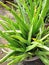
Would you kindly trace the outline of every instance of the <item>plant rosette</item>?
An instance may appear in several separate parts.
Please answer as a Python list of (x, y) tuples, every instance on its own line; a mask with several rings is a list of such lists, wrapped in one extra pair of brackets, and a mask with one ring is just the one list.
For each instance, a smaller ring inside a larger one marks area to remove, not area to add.
[[(24, 61), (25, 62), (24, 60), (27, 59), (29, 60), (31, 58), (35, 59), (32, 57), (38, 57), (39, 59), (40, 61), (41, 59), (40, 63), (40, 65), (42, 61), (42, 64), (49, 65), (49, 57), (48, 59), (49, 53), (49, 28), (46, 29), (44, 23), (44, 19), (48, 10), (49, 6), (49, 0), (33, 0), (35, 1), (29, 0), (17, 0), (17, 4), (16, 5), (12, 3), (7, 1), (7, 3), (8, 3), (13, 6), (18, 10), (16, 12), (12, 7), (12, 9), (5, 4), (1, 2), (0, 1), (0, 5), (1, 5), (7, 9), (5, 10), (8, 10), (11, 14), (12, 12), (13, 17), (14, 15), (15, 21), (11, 19), (7, 16), (8, 17), (0, 15), (0, 18), (2, 18), (2, 20), (0, 20), (0, 26), (1, 24), (4, 29), (4, 31), (0, 30), (0, 38), (3, 38), (7, 40), (8, 42), (8, 44), (7, 45), (1, 44), (0, 43), (0, 48), (9, 48), (11, 51), (7, 53), (7, 55), (3, 57), (0, 61), (0, 63), (2, 63), (6, 61), (11, 61), (6, 65), (14, 65), (20, 62)], [(37, 65), (37, 63), (35, 64)]]

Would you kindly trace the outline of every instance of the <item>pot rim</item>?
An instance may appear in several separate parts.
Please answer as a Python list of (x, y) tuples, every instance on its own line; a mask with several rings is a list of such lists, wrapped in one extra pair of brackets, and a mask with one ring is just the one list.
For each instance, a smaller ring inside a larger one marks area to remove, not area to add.
[(49, 27), (49, 23), (46, 23), (45, 26), (46, 28)]
[(40, 59), (36, 56), (30, 59), (26, 59), (24, 60), (25, 62), (34, 61)]
[(47, 25), (49, 25), (49, 23), (44, 24)]

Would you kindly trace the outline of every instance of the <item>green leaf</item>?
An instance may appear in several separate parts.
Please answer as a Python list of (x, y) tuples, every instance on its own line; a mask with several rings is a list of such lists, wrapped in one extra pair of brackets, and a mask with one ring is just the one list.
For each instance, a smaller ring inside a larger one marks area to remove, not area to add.
[(43, 6), (41, 13), (41, 17), (45, 18), (43, 17), (45, 17), (47, 12), (49, 8), (49, 0), (45, 0), (43, 1), (43, 5), (42, 8)]
[(15, 44), (18, 42), (14, 41), (10, 36), (9, 37), (7, 33), (2, 33), (4, 32), (0, 31), (0, 36), (1, 36), (7, 40), (11, 46), (18, 47), (18, 44)]
[(38, 51), (35, 53), (38, 53), (40, 55), (49, 55), (49, 51)]
[(8, 48), (8, 44), (6, 44), (0, 43), (0, 48)]
[(15, 28), (13, 24), (14, 24), (14, 21), (7, 17), (0, 15), (0, 17), (4, 20), (8, 27), (11, 27), (9, 28), (15, 30)]
[(29, 0), (30, 6), (30, 13), (32, 17), (31, 18), (33, 17), (34, 13), (34, 2), (31, 0)]
[(17, 8), (19, 7), (15, 4), (11, 2), (7, 1), (6, 0), (7, 3), (15, 7), (16, 8)]
[(49, 36), (49, 34), (45, 35), (41, 40), (41, 41), (45, 39)]
[[(42, 0), (40, 0), (39, 5), (37, 9), (37, 13), (35, 13), (35, 15), (32, 20), (33, 26), (33, 35), (37, 32), (38, 32), (39, 29), (42, 23), (39, 22), (39, 26), (38, 24), (37, 26), (38, 22), (39, 19), (38, 18), (41, 10), (42, 4)], [(38, 30), (37, 28), (38, 26)], [(35, 27), (35, 25), (36, 25), (36, 26)]]
[(30, 12), (30, 10), (26, 1), (24, 0), (22, 1), (21, 1), (23, 8), (27, 10), (24, 11), (26, 11), (26, 15), (28, 15), (29, 21), (30, 23), (32, 19), (32, 16)]
[(49, 51), (49, 47), (45, 46), (47, 45), (39, 44), (38, 47), (46, 50), (47, 51)]
[(39, 57), (45, 65), (49, 65), (49, 60), (46, 58), (42, 56), (39, 56)]
[(9, 63), (7, 64), (10, 65), (11, 65), (19, 63), (19, 62), (24, 60), (27, 56), (27, 54), (21, 54), (23, 55), (16, 56), (14, 60), (13, 60)]
[[(15, 11), (6, 5), (1, 2), (0, 3), (3, 7), (4, 7), (9, 11), (12, 13), (16, 20), (19, 25), (19, 27), (22, 32), (23, 33), (27, 34), (26, 33), (28, 30), (27, 27), (24, 22), (25, 21), (21, 20), (21, 18), (17, 15)], [(21, 22), (20, 23), (20, 21), (21, 21)], [(22, 26), (22, 24), (23, 24), (23, 25)], [(25, 34), (23, 34), (23, 35), (24, 35)], [(25, 32), (25, 31), (26, 31), (26, 32)]]
[(16, 35), (18, 34), (10, 36), (12, 37), (19, 40), (20, 41), (24, 43), (27, 43), (27, 39), (26, 41), (21, 35)]
[(4, 23), (3, 22), (5, 21), (0, 20), (0, 23), (5, 30), (9, 30), (10, 28)]
[(33, 29), (33, 24), (32, 24), (29, 31), (28, 37), (28, 41), (30, 44), (32, 35)]
[(8, 59), (8, 58), (14, 54), (15, 54), (15, 51), (10, 51), (9, 53), (0, 60), (0, 63), (2, 63)]
[[(49, 0), (44, 0), (43, 5), (43, 6), (40, 16), (39, 20), (36, 27), (36, 30), (40, 27), (42, 22), (40, 21), (43, 20), (46, 15), (47, 12), (49, 7)], [(45, 2), (45, 3), (44, 4), (44, 2)]]
[(46, 52), (42, 51), (39, 51), (39, 49), (36, 53), (36, 54), (41, 60), (45, 65), (49, 65), (49, 59), (47, 55), (48, 54), (49, 56), (49, 52), (45, 51)]
[(39, 43), (37, 42), (32, 42), (32, 45), (31, 45), (26, 48), (26, 52), (31, 50), (35, 48), (36, 48)]

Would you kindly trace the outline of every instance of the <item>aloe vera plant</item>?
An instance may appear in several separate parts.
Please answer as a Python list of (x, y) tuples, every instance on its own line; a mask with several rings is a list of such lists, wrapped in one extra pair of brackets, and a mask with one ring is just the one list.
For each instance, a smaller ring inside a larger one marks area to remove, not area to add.
[(5, 45), (1, 44), (3, 45), (0, 45), (0, 47), (7, 48), (9, 48), (13, 51), (8, 52), (7, 55), (0, 60), (0, 63), (2, 63), (9, 59), (11, 59), (11, 61), (6, 65), (12, 65), (20, 62), (24, 60), (25, 58), (26, 60), (28, 56), (29, 58), (34, 56), (38, 56), (45, 65), (49, 65), (49, 57), (48, 59), (49, 51), (49, 46), (46, 44), (49, 44), (48, 41), (49, 43), (48, 39), (49, 41), (49, 28), (46, 29), (44, 25), (44, 17), (45, 17), (49, 7), (49, 0), (33, 0), (35, 1), (29, 0), (17, 0), (17, 5), (16, 5), (12, 3), (8, 2), (10, 4), (16, 8), (18, 9), (19, 13), (18, 15), (17, 12), (6, 5), (4, 3), (0, 2), (0, 6), (1, 5), (6, 8), (6, 10), (10, 11), (14, 17), (15, 18), (15, 22), (9, 18), (5, 16), (0, 15), (0, 18), (2, 18), (2, 20), (0, 20), (0, 23), (4, 29), (4, 31), (0, 30), (0, 37), (5, 38), (8, 42), (9, 43)]

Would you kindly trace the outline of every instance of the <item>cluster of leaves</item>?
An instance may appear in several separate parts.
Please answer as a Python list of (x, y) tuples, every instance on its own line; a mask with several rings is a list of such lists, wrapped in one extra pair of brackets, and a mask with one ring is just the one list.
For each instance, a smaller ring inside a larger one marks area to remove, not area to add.
[[(0, 18), (2, 18), (2, 20), (0, 20), (0, 24), (1, 24), (5, 31), (1, 31), (0, 29), (0, 37), (1, 37), (5, 38), (8, 42), (8, 44), (6, 45), (0, 45), (0, 47), (10, 48), (12, 51), (8, 52), (8, 54), (0, 60), (0, 64), (1, 63), (7, 60), (7, 59), (11, 59), (11, 62), (7, 64), (9, 65), (12, 65), (19, 62), (24, 60), (25, 58), (29, 57), (30, 58), (32, 56), (37, 56), (42, 60), (45, 65), (49, 65), (49, 60), (47, 56), (49, 55), (49, 47), (47, 46), (47, 42), (46, 41), (48, 37), (49, 39), (49, 34), (48, 31), (49, 33), (48, 29), (45, 29), (44, 22), (44, 17), (45, 17), (48, 10), (49, 4), (49, 0), (33, 0), (35, 1), (29, 0), (17, 0), (17, 5), (16, 5), (12, 3), (8, 2), (10, 4), (16, 8), (18, 9), (19, 13), (18, 15), (17, 12), (1, 2), (0, 3), (2, 6), (6, 8), (6, 10), (10, 11), (14, 17), (15, 18), (15, 22), (9, 18), (4, 16), (0, 15)], [(47, 32), (48, 34), (46, 34)], [(43, 35), (44, 34), (46, 35)]]
[(45, 18), (45, 23), (49, 23), (49, 9)]

